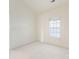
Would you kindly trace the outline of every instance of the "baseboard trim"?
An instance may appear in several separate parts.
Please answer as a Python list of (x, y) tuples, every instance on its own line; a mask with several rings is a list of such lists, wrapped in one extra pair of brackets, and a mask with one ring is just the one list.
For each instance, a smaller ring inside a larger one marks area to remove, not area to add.
[(67, 49), (70, 49), (63, 46), (58, 45), (51, 43), (43, 42), (41, 42), (39, 43), (51, 45), (52, 47), (52, 45), (58, 47)]
[(24, 44), (20, 46), (14, 48), (8, 49), (11, 50), (15, 50), (21, 48), (25, 46), (33, 43), (38, 42), (38, 40), (37, 40), (30, 42), (26, 44)]

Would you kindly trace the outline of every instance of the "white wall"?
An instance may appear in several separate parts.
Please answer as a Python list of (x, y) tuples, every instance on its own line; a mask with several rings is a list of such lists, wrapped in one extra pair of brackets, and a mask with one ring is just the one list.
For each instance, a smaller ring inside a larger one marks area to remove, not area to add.
[(10, 48), (15, 48), (21, 46), (25, 44), (27, 44), (31, 42), (36, 40), (36, 35), (35, 22), (35, 17), (32, 11), (26, 6), (25, 6), (23, 1), (21, 0), (10, 0)]
[[(68, 37), (68, 5), (63, 5), (63, 6), (52, 9), (39, 14), (36, 16), (35, 15), (32, 10), (25, 5), (24, 4), (23, 0), (10, 0), (10, 48), (15, 48), (29, 43), (38, 39), (39, 41), (51, 44), (53, 44), (64, 47), (68, 48), (68, 40), (69, 42)], [(52, 17), (54, 16), (59, 16), (63, 19), (61, 19), (62, 23), (61, 34), (61, 39), (57, 39), (50, 37), (49, 38), (48, 31), (48, 22), (51, 17)], [(37, 35), (38, 33), (38, 37)]]
[[(60, 7), (58, 7), (53, 9), (42, 13), (38, 15), (38, 27), (37, 25), (38, 29), (38, 39), (42, 42), (49, 43), (47, 44), (52, 44), (63, 47), (68, 48), (69, 44), (68, 46), (68, 40), (69, 42), (68, 37), (68, 5), (64, 5)], [(59, 39), (54, 38), (49, 36), (48, 33), (48, 23), (49, 19), (53, 17), (53, 16), (57, 16), (61, 17), (61, 23), (62, 21), (61, 26), (61, 38)]]

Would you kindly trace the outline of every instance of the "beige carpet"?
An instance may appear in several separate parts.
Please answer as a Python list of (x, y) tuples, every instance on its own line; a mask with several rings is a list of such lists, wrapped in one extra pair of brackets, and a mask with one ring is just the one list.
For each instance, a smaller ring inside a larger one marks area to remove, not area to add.
[(46, 44), (40, 43), (36, 42), (38, 43), (33, 43), (22, 47), (20, 48), (14, 49), (16, 50), (11, 50), (10, 53), (10, 59), (68, 59), (68, 49), (58, 47)]

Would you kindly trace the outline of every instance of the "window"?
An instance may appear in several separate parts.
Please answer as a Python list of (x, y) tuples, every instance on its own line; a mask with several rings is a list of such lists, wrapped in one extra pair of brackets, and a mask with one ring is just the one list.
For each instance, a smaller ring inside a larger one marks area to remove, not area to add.
[(60, 38), (60, 26), (61, 28), (60, 24), (61, 26), (60, 22), (61, 24), (60, 19), (59, 17), (56, 17), (50, 20), (49, 21), (49, 36), (56, 38)]

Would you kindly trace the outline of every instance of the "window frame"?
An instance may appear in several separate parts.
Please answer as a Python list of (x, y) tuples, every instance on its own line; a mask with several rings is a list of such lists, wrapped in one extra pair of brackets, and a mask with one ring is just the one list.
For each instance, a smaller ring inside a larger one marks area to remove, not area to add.
[[(48, 33), (50, 37), (57, 38), (59, 39), (61, 37), (61, 20), (60, 17), (54, 17), (52, 18), (48, 21)], [(53, 22), (55, 21), (56, 22), (55, 25), (59, 24), (58, 26), (54, 26), (53, 24), (50, 26), (50, 22), (52, 21)], [(58, 21), (60, 22), (58, 23)], [(51, 30), (50, 28), (52, 28)], [(59, 32), (57, 32), (58, 30)], [(56, 31), (54, 32), (54, 31)], [(59, 27), (58, 27), (59, 26)], [(58, 28), (58, 29), (57, 28)]]

